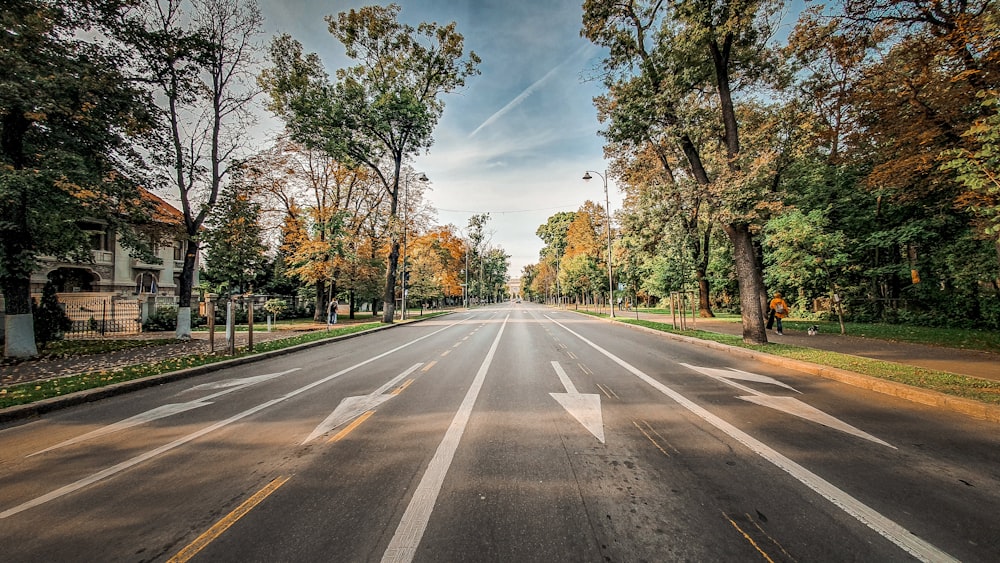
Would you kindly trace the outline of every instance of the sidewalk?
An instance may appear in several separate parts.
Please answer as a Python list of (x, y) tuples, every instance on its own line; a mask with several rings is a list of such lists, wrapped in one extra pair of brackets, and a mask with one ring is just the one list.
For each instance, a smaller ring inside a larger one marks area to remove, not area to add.
[[(1000, 381), (1000, 354), (970, 350), (889, 341), (831, 333), (821, 333), (811, 336), (804, 332), (785, 328), (783, 337), (773, 331), (767, 331), (768, 342), (786, 344), (835, 352), (986, 379)], [(697, 318), (692, 322), (690, 316), (687, 320), (688, 328), (732, 335), (743, 336), (741, 323), (722, 320)], [(639, 319), (670, 324), (672, 319), (669, 315), (645, 313), (639, 313)], [(619, 316), (625, 318), (635, 318), (635, 312), (615, 312)]]

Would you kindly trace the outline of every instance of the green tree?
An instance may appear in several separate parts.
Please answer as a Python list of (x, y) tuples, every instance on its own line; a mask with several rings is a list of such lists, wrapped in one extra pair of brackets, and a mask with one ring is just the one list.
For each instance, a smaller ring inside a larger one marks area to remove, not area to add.
[[(277, 38), (271, 45), (272, 67), (263, 72), (259, 81), (271, 95), (270, 109), (282, 118), (295, 139), (311, 148), (324, 150), (339, 160), (352, 160), (368, 167), (380, 180), (389, 197), (389, 215), (393, 224), (383, 292), (384, 311), (382, 322), (391, 323), (393, 319), (401, 230), (396, 223), (404, 160), (431, 145), (433, 130), (445, 107), (440, 96), (463, 86), (467, 77), (477, 73), (478, 56), (472, 53), (463, 59), (464, 40), (453, 22), (444, 26), (423, 22), (417, 28), (398, 22), (399, 5), (391, 4), (384, 7), (370, 6), (328, 17), (329, 30), (345, 47), (349, 57), (359, 61), (358, 65), (337, 71), (337, 81), (332, 85), (314, 53), (303, 57), (301, 44), (287, 35)], [(386, 162), (391, 170), (385, 171)]]
[[(636, 1), (610, 3), (589, 0), (585, 1), (582, 34), (595, 43), (608, 48), (606, 82), (615, 97), (613, 123), (607, 132), (611, 140), (631, 139), (637, 144), (649, 139), (648, 130), (666, 131), (686, 160), (688, 174), (713, 201), (713, 209), (733, 247), (733, 256), (739, 277), (744, 340), (751, 343), (767, 343), (762, 304), (765, 294), (752, 233), (762, 220), (763, 204), (772, 198), (775, 146), (744, 152), (735, 89), (761, 86), (774, 77), (772, 51), (767, 44), (776, 23), (780, 2), (769, 0), (749, 0), (737, 2), (701, 2), (684, 0), (670, 3)], [(703, 92), (713, 92), (710, 101)]]
[(72, 2), (61, 4), (38, 0), (5, 1), (0, 20), (0, 65), (4, 70), (0, 79), (0, 287), (6, 302), (4, 355), (22, 357), (36, 355), (30, 296), (30, 274), (38, 268), (38, 256), (45, 255), (90, 261), (88, 236), (79, 220), (103, 223), (115, 229), (121, 242), (138, 249), (143, 248), (131, 226), (150, 214), (136, 186), (145, 167), (139, 152), (155, 118), (151, 99), (122, 68), (127, 50), (113, 33), (119, 2)]
[(975, 122), (963, 135), (972, 141), (971, 146), (951, 150), (946, 155), (949, 159), (942, 165), (944, 169), (952, 171), (957, 181), (965, 188), (965, 193), (959, 202), (967, 206), (976, 218), (978, 230), (983, 237), (993, 241), (997, 254), (998, 263), (1000, 263), (1000, 97), (988, 97), (982, 105), (992, 112)]
[(263, 228), (260, 222), (262, 210), (261, 203), (254, 200), (252, 192), (242, 181), (242, 175), (237, 174), (222, 192), (219, 202), (215, 207), (209, 220), (211, 227), (203, 239), (208, 248), (206, 255), (206, 273), (215, 283), (224, 282), (232, 289), (243, 293), (251, 289), (255, 281), (262, 276), (267, 260), (265, 253), (267, 248), (263, 241)]
[(64, 333), (72, 328), (72, 321), (65, 312), (58, 300), (55, 284), (50, 281), (44, 285), (41, 300), (34, 309), (34, 331), (36, 343), (43, 347), (49, 342), (61, 339)]
[(767, 274), (769, 287), (797, 289), (801, 295), (807, 299), (824, 294), (828, 296), (838, 315), (842, 334), (845, 329), (839, 289), (852, 262), (847, 251), (848, 241), (843, 232), (831, 229), (828, 209), (816, 209), (806, 215), (799, 210), (793, 210), (771, 220), (766, 226), (764, 243), (769, 251), (764, 259), (769, 267)]

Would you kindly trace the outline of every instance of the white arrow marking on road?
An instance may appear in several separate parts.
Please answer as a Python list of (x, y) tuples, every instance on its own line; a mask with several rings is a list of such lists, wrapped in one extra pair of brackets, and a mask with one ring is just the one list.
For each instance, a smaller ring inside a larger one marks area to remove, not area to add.
[(244, 387), (249, 386), (276, 378), (291, 372), (298, 370), (302, 368), (295, 368), (281, 372), (268, 374), (264, 374), (250, 377), (225, 380), (219, 382), (203, 384), (190, 388), (189, 391), (221, 389), (226, 389), (236, 387)]
[[(684, 363), (680, 363), (684, 366), (714, 378), (727, 380), (736, 379), (774, 385), (788, 389), (797, 393), (801, 393), (792, 387), (771, 377), (734, 369), (727, 369), (727, 370), (694, 366)], [(744, 387), (750, 392), (756, 393), (757, 392)], [(732, 384), (730, 381), (725, 382)]]
[(779, 397), (764, 395), (756, 395), (752, 396), (739, 396), (740, 399), (787, 413), (873, 442), (895, 449), (896, 447), (884, 441), (850, 425), (793, 397)]
[(376, 407), (395, 395), (384, 393), (406, 377), (421, 367), (424, 363), (417, 363), (384, 384), (370, 394), (363, 396), (353, 396), (343, 399), (336, 408), (301, 444), (303, 445), (322, 435), (355, 418), (361, 414)]
[(585, 394), (579, 393), (557, 360), (551, 363), (567, 393), (549, 393), (571, 416), (576, 419), (603, 444), (605, 439), (602, 414), (599, 394)]
[(30, 457), (74, 444), (117, 432), (149, 422), (165, 418), (191, 410), (212, 404), (211, 400), (247, 387), (296, 371), (302, 368), (294, 368), (285, 371), (246, 378), (234, 379), (216, 383), (196, 386), (190, 390), (221, 388), (226, 390), (202, 398), (184, 403), (166, 404), (68, 440), (26, 456)]
[(769, 377), (739, 370), (726, 370), (694, 366), (682, 363), (684, 366), (752, 394), (753, 395), (737, 397), (743, 400), (774, 409), (807, 420), (895, 449), (896, 447), (801, 401), (793, 397), (781, 397), (771, 396), (730, 380), (730, 378), (778, 385), (799, 392), (793, 388)]

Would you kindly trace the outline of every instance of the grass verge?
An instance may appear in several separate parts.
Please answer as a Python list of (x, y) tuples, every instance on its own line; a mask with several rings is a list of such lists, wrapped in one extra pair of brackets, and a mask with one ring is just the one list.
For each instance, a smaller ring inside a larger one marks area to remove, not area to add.
[[(1000, 331), (974, 329), (929, 327), (900, 324), (872, 323), (860, 323), (846, 322), (845, 327), (846, 335), (884, 340), (892, 342), (902, 342), (1000, 353)], [(836, 334), (841, 333), (838, 321), (829, 321), (786, 319), (782, 322), (787, 328), (804, 331), (814, 325), (819, 327), (820, 332)], [(735, 323), (741, 323), (741, 317), (736, 314), (717, 314), (713, 320), (722, 320)], [(650, 309), (640, 308), (639, 312), (669, 315), (670, 311), (666, 309)], [(618, 314), (627, 318), (627, 314)]]
[(4, 408), (28, 403), (90, 389), (150, 376), (209, 364), (240, 357), (287, 348), (296, 345), (355, 333), (381, 326), (379, 322), (343, 326), (329, 331), (318, 331), (305, 333), (288, 338), (255, 344), (253, 352), (249, 352), (244, 348), (238, 348), (235, 356), (200, 354), (185, 356), (148, 364), (141, 364), (114, 369), (96, 371), (69, 376), (19, 384), (0, 389), (0, 408)]
[(784, 344), (751, 345), (744, 343), (741, 337), (731, 335), (698, 330), (675, 330), (668, 324), (619, 317), (619, 322), (646, 327), (654, 330), (722, 343), (728, 345), (845, 370), (869, 376), (991, 404), (1000, 404), (1000, 382), (878, 360), (821, 350)]

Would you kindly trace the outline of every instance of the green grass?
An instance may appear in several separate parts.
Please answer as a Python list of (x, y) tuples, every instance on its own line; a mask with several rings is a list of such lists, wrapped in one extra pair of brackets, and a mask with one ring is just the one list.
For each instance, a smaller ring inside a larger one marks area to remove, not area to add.
[[(953, 328), (937, 328), (898, 324), (870, 323), (850, 323), (845, 323), (846, 335), (878, 339), (893, 342), (902, 342), (1000, 353), (1000, 331)], [(840, 327), (838, 321), (826, 321), (786, 319), (782, 322), (786, 328), (804, 331), (813, 325), (819, 325), (821, 333), (840, 334)], [(741, 316), (733, 314), (719, 314), (712, 320), (722, 320), (737, 323), (741, 322)], [(671, 314), (667, 309), (640, 309), (641, 313)]]
[[(0, 408), (30, 403), (75, 392), (104, 386), (145, 377), (199, 366), (239, 357), (277, 350), (304, 343), (347, 335), (382, 326), (379, 322), (345, 325), (329, 331), (317, 331), (300, 334), (289, 338), (265, 342), (255, 345), (252, 353), (243, 348), (239, 348), (234, 356), (202, 354), (185, 356), (148, 364), (141, 364), (114, 369), (97, 371), (70, 376), (14, 385), (0, 389)], [(166, 342), (177, 342), (168, 338)]]
[(623, 317), (618, 321), (660, 331), (713, 341), (728, 345), (841, 369), (869, 376), (991, 404), (1000, 404), (1000, 382), (971, 377), (917, 367), (809, 348), (782, 344), (752, 345), (744, 343), (741, 337), (737, 336), (698, 330), (677, 331), (668, 324)]

